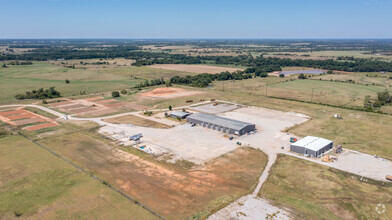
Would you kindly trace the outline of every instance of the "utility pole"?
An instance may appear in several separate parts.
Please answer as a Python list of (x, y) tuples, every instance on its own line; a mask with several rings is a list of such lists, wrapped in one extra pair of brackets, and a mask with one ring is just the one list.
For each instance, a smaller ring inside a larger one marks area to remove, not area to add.
[(313, 87), (312, 89), (311, 98), (311, 102), (313, 102)]

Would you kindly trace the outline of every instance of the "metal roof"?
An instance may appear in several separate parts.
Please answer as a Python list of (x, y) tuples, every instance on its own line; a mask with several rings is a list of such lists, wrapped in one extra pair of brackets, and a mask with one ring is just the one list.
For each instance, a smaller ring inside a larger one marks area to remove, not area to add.
[(318, 137), (310, 136), (308, 136), (290, 145), (306, 148), (313, 151), (317, 151), (321, 149), (327, 145), (331, 143), (333, 143), (333, 141)]
[(191, 115), (191, 113), (180, 111), (174, 111), (169, 114), (175, 116), (180, 117), (184, 117), (190, 115)]
[(225, 127), (231, 128), (237, 130), (239, 130), (249, 125), (256, 125), (249, 123), (240, 121), (222, 117), (210, 114), (202, 113), (196, 113), (189, 116), (188, 115), (187, 119), (191, 119), (198, 120), (209, 123)]

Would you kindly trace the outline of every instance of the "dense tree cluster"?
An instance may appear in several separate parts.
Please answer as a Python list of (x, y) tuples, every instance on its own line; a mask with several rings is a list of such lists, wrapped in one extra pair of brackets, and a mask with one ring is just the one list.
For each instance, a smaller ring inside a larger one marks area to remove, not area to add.
[(50, 87), (49, 89), (45, 89), (41, 88), (38, 90), (34, 90), (25, 92), (25, 94), (18, 94), (14, 97), (19, 100), (26, 99), (48, 99), (61, 97), (60, 92), (56, 91), (55, 88), (56, 87)]
[(30, 61), (16, 61), (18, 60), (14, 61), (7, 62), (8, 65), (30, 65), (34, 64)]
[(159, 85), (167, 84), (163, 78), (159, 79), (147, 80), (143, 83), (141, 83), (135, 86), (135, 88), (140, 88), (152, 86)]
[(246, 73), (243, 71), (237, 71), (232, 73), (225, 71), (227, 72), (222, 72), (218, 74), (211, 74), (205, 73), (192, 76), (187, 76), (183, 77), (177, 76), (170, 78), (170, 82), (174, 84), (181, 84), (188, 85), (196, 87), (207, 87), (211, 82), (215, 80), (219, 81), (232, 80), (240, 80), (245, 79), (252, 78), (252, 75), (250, 73)]
[(72, 59), (84, 59), (103, 58), (107, 58), (128, 57), (134, 50), (138, 50), (141, 48), (134, 46), (120, 46), (118, 47), (108, 47), (86, 48), (58, 47), (50, 48), (40, 48), (32, 50), (27, 53), (19, 54), (8, 54), (0, 55), (0, 60), (24, 60), (28, 61), (32, 60), (41, 61), (63, 59), (67, 60)]

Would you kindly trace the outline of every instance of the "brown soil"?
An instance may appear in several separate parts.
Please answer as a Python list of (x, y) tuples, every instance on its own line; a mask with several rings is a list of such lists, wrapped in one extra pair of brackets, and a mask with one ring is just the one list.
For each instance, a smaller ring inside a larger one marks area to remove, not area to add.
[(22, 129), (33, 130), (37, 130), (39, 129), (46, 128), (47, 125), (46, 124), (50, 124), (50, 127), (56, 126), (59, 124), (58, 123), (51, 119), (35, 113), (26, 110), (22, 108), (16, 110), (4, 112), (0, 112), (0, 120), (13, 126), (21, 126), (39, 122), (49, 122), (42, 126), (38, 125), (25, 127)]
[(83, 100), (90, 101), (94, 101), (104, 99), (104, 97), (93, 97), (91, 98), (86, 98)]
[(45, 123), (37, 125), (25, 127), (23, 129), (30, 131), (33, 131), (42, 129), (46, 128), (53, 127), (57, 126), (58, 124), (50, 122), (46, 123)]
[[(137, 156), (120, 150), (82, 133), (43, 139), (41, 143), (75, 162), (88, 170), (96, 174), (146, 206), (157, 212), (167, 219), (183, 219), (207, 209), (212, 212), (221, 206), (244, 194), (248, 193), (254, 185), (262, 171), (267, 159), (265, 155), (260, 151), (248, 148), (239, 148), (235, 151), (213, 160), (203, 167), (190, 169), (185, 167), (166, 164), (158, 162), (148, 155)], [(207, 217), (205, 212), (200, 218)]]
[(153, 90), (140, 94), (140, 96), (145, 97), (153, 97), (170, 98), (194, 95), (204, 93), (200, 91), (190, 91), (180, 88), (173, 88), (167, 87), (163, 87), (161, 88), (157, 88)]
[(117, 124), (130, 124), (138, 126), (156, 128), (162, 128), (164, 129), (171, 128), (171, 126), (157, 122), (147, 119), (140, 117), (139, 117), (132, 115), (127, 115), (125, 116), (115, 117), (103, 120), (106, 122)]
[(17, 126), (25, 125), (38, 122), (42, 122), (46, 120), (42, 118), (31, 118), (29, 119), (19, 120), (12, 123)]
[(53, 107), (55, 107), (67, 105), (74, 103), (70, 101), (64, 101), (62, 102), (50, 103), (49, 105)]

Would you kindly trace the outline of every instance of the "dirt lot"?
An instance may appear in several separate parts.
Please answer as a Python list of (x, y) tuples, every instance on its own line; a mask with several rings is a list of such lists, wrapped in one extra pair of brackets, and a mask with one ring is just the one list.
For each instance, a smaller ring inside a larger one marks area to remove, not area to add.
[(155, 128), (159, 128), (163, 129), (167, 128), (171, 128), (171, 126), (157, 122), (140, 117), (139, 117), (132, 115), (125, 115), (127, 116), (122, 116), (105, 119), (103, 121), (115, 124), (131, 124), (137, 126)]
[(218, 105), (214, 105), (212, 102), (211, 104), (207, 104), (193, 107), (190, 107), (189, 109), (197, 111), (202, 112), (213, 114), (223, 113), (224, 112), (233, 110), (237, 109), (241, 107), (240, 105), (229, 104), (223, 103), (218, 103)]
[(221, 67), (204, 65), (195, 65), (175, 64), (156, 64), (149, 67), (156, 68), (165, 69), (169, 70), (182, 71), (196, 73), (212, 73), (212, 74), (217, 73), (226, 72), (224, 71), (234, 72), (238, 70), (243, 70), (239, 68), (238, 68)]
[(240, 148), (223, 156), (213, 160), (203, 166), (194, 167), (190, 169), (183, 166), (158, 162), (150, 156), (136, 152), (132, 154), (115, 148), (83, 133), (79, 133), (52, 138), (47, 138), (39, 142), (65, 156), (85, 168), (93, 172), (138, 200), (148, 207), (169, 219), (183, 219), (198, 213), (195, 217), (202, 218), (238, 197), (249, 192), (254, 186), (255, 182), (262, 171), (267, 159), (266, 155), (260, 151), (248, 148)]
[[(21, 127), (26, 130), (31, 131), (40, 130), (44, 128), (54, 127), (59, 125), (57, 122), (52, 119), (32, 112), (24, 109), (23, 108), (19, 108), (17, 109), (9, 110), (0, 112), (0, 120), (13, 126), (17, 127)], [(31, 126), (28, 126), (32, 124), (35, 124)], [(40, 123), (41, 124), (36, 124), (36, 123)]]
[(49, 106), (53, 107), (62, 112), (70, 114), (75, 114), (79, 116), (86, 117), (96, 117), (103, 116), (109, 114), (118, 113), (126, 111), (136, 110), (140, 110), (144, 108), (144, 106), (138, 105), (134, 103), (125, 102), (121, 102), (114, 99), (108, 99), (102, 101), (103, 97), (94, 97), (90, 98), (73, 100), (67, 100), (62, 102), (58, 102), (49, 104)]
[(161, 88), (157, 88), (153, 90), (140, 94), (139, 96), (143, 97), (147, 97), (156, 98), (156, 97), (163, 98), (174, 98), (184, 96), (188, 96), (195, 95), (203, 93), (204, 92), (198, 91), (191, 91), (180, 88), (167, 87), (163, 87)]

